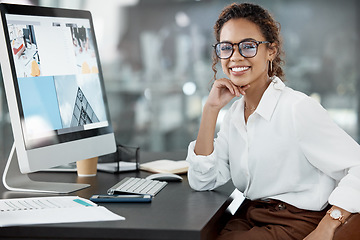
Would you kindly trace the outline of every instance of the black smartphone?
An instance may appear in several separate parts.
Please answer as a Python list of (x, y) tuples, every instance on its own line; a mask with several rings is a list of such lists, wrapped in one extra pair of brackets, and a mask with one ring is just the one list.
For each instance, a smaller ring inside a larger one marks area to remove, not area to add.
[(132, 195), (93, 195), (90, 199), (91, 201), (96, 202), (110, 202), (116, 203), (114, 202), (133, 202), (131, 203), (138, 202), (151, 202), (152, 200), (152, 196), (148, 194), (136, 195), (138, 194), (134, 194)]

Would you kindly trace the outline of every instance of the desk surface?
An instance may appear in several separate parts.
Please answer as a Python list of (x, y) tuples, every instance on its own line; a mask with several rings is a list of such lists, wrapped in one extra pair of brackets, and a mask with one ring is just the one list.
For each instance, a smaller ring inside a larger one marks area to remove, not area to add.
[[(234, 188), (230, 183), (214, 191), (196, 192), (189, 187), (186, 175), (182, 175), (184, 179), (182, 182), (169, 182), (167, 186), (157, 194), (151, 203), (109, 203), (101, 204), (113, 212), (125, 217), (125, 221), (98, 222), (82, 223), (37, 225), (4, 228), (0, 228), (0, 238), (4, 239), (13, 237), (31, 239), (67, 239), (71, 238), (78, 239), (152, 239), (156, 240), (185, 239), (204, 239), (209, 240), (223, 225), (229, 216), (226, 210), (231, 201), (229, 197)], [(127, 176), (145, 177), (151, 173), (142, 171), (116, 174), (98, 172), (97, 177), (80, 178), (74, 173), (38, 173), (30, 175), (33, 180), (67, 182), (90, 183), (91, 187), (71, 194), (86, 198), (94, 194), (105, 194), (107, 189), (122, 179)], [(45, 196), (41, 194), (31, 194), (6, 191), (1, 183), (0, 190), (0, 198), (7, 198)], [(141, 162), (163, 158), (182, 159), (186, 156), (177, 154), (178, 158), (170, 158), (171, 153), (165, 156), (149, 153), (140, 153)]]

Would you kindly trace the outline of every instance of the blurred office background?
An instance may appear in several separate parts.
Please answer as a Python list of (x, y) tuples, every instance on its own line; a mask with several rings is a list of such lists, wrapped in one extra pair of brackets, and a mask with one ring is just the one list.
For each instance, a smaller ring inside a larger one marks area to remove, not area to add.
[[(203, 104), (208, 94), (213, 75), (211, 68), (214, 41), (213, 26), (221, 10), (234, 1), (220, 0), (76, 0), (6, 1), (44, 6), (91, 10), (93, 16), (96, 36), (101, 58), (111, 117), (117, 140), (120, 144), (139, 146), (146, 151), (176, 151), (186, 149), (190, 141), (196, 138)], [(360, 18), (358, 13), (360, 9), (357, 0), (271, 0), (248, 1), (259, 4), (270, 10), (281, 24), (286, 56), (286, 84), (316, 98), (329, 112), (335, 121), (359, 143), (360, 137), (359, 117), (360, 107), (360, 83), (359, 30)], [(7, 156), (13, 140), (4, 92), (1, 83), (0, 116), (1, 125), (0, 136), (1, 155)], [(222, 71), (218, 65), (220, 76)], [(221, 116), (226, 113), (223, 109)]]

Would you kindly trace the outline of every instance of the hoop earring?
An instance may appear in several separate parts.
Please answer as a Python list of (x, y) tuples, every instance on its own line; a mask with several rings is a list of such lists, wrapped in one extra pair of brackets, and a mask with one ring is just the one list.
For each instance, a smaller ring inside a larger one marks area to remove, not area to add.
[(271, 60), (270, 62), (269, 60), (270, 66), (270, 73), (274, 72), (273, 71), (273, 60)]

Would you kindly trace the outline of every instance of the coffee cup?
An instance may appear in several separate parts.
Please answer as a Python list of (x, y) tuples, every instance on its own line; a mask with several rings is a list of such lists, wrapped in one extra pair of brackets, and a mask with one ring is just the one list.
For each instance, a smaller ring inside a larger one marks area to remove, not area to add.
[(77, 161), (76, 163), (77, 167), (77, 173), (79, 177), (89, 177), (96, 176), (97, 172), (97, 169), (98, 157), (93, 157), (95, 158), (91, 158)]

